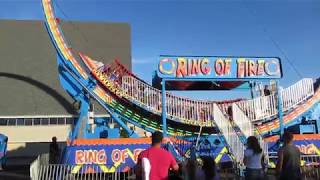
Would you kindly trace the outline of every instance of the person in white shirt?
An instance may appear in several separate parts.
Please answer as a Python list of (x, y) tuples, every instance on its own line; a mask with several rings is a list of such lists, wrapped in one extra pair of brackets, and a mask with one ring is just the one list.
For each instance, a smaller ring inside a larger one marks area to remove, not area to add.
[(245, 178), (247, 180), (260, 180), (264, 178), (263, 165), (263, 153), (257, 138), (253, 136), (249, 136), (247, 140), (247, 148), (244, 152), (244, 159), (243, 161), (246, 167)]

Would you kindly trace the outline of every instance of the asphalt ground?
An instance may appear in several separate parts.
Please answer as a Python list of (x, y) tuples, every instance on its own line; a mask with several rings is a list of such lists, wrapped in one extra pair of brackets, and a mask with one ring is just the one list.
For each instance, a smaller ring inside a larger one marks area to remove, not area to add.
[(0, 171), (0, 180), (28, 180), (30, 179), (29, 170), (29, 165), (21, 165), (19, 166), (6, 166), (1, 170)]

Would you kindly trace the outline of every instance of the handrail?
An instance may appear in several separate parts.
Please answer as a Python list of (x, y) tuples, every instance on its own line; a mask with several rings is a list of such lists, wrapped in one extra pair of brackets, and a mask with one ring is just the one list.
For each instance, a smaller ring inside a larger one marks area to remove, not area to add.
[[(212, 126), (212, 123), (211, 123), (213, 111), (212, 106), (213, 102), (210, 102), (198, 100), (193, 100), (176, 96), (170, 93), (166, 93), (166, 110), (168, 117), (174, 120), (179, 121), (190, 124), (206, 126)], [(122, 76), (122, 90), (128, 99), (144, 106), (149, 110), (153, 111), (159, 114), (161, 113), (161, 91), (147, 84), (132, 76)]]
[(30, 176), (31, 180), (35, 180), (62, 179), (70, 179), (99, 180), (112, 179), (112, 180), (135, 179), (134, 170), (130, 169), (124, 172), (118, 171), (117, 167), (113, 166), (109, 164), (85, 164), (85, 168), (79, 168), (79, 165), (73, 164), (42, 164), (37, 161), (32, 162), (32, 166), (30, 168)]
[[(212, 126), (211, 120), (213, 116), (212, 105), (216, 103), (212, 101), (193, 100), (176, 96), (169, 93), (166, 94), (167, 113), (170, 118), (177, 121), (185, 123), (197, 125)], [(130, 100), (146, 107), (146, 108), (159, 114), (161, 113), (161, 91), (132, 76), (122, 76), (122, 89), (129, 99)], [(241, 101), (234, 103), (220, 103), (219, 106), (223, 112), (227, 112), (229, 107), (233, 104), (237, 104), (239, 107), (251, 121), (258, 121), (276, 116), (278, 114), (277, 103), (277, 94), (272, 94), (268, 96), (263, 96), (250, 100)], [(287, 88), (282, 91), (283, 99), (283, 106), (285, 112), (314, 94), (312, 79), (302, 79), (295, 84)]]
[(278, 112), (277, 107), (277, 103), (276, 96), (277, 95), (273, 94), (268, 96), (263, 96), (252, 99), (253, 100), (241, 101), (236, 103), (240, 108), (248, 117), (252, 121), (257, 121), (277, 115)]
[(245, 148), (243, 144), (240, 140), (237, 134), (231, 125), (229, 121), (225, 116), (218, 106), (215, 103), (213, 106), (215, 117), (214, 122), (215, 120), (215, 123), (221, 132), (225, 139), (235, 159), (238, 163), (242, 162), (244, 156), (244, 152)]
[(268, 160), (268, 144), (265, 142), (264, 141), (262, 137), (259, 133), (260, 132), (254, 133), (254, 125), (241, 109), (239, 108), (237, 104), (233, 104), (232, 107), (233, 121), (240, 129), (247, 139), (249, 136), (253, 136), (255, 133), (255, 137), (258, 139), (260, 146), (263, 150), (265, 160), (269, 161)]
[(237, 125), (245, 136), (246, 138), (253, 135), (254, 129), (254, 127), (251, 121), (250, 120), (236, 104), (233, 104), (232, 107), (232, 118), (233, 122)]
[[(245, 113), (251, 121), (258, 121), (270, 118), (278, 114), (277, 104), (278, 98), (276, 94), (270, 94), (272, 95), (258, 97), (251, 100), (237, 102), (236, 104), (240, 107), (241, 110), (245, 112)], [(291, 86), (282, 90), (282, 97), (283, 111), (285, 112), (289, 110), (310, 97), (314, 94), (313, 82), (311, 78), (304, 78)]]
[(293, 108), (300, 103), (304, 101), (308, 98), (312, 96), (314, 93), (313, 81), (312, 78), (304, 78), (293, 85), (287, 88), (282, 91), (283, 106), (283, 110), (286, 111), (292, 108)]

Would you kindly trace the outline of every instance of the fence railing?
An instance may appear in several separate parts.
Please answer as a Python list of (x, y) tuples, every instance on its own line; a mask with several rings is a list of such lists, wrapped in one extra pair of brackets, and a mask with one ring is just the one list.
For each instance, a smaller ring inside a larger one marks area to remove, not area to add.
[(232, 117), (234, 122), (239, 128), (245, 136), (247, 139), (250, 135), (251, 136), (255, 135), (259, 141), (260, 145), (263, 150), (265, 160), (268, 161), (268, 145), (267, 143), (263, 141), (263, 139), (259, 133), (254, 133), (254, 126), (252, 122), (250, 120), (238, 106), (237, 104), (233, 104), (232, 107), (232, 111), (233, 117)]
[(37, 159), (32, 162), (30, 166), (30, 178), (33, 180), (38, 180), (40, 175), (40, 172), (39, 171), (41, 166), (48, 166), (49, 164), (49, 153), (45, 153), (47, 154), (42, 154), (37, 157)]
[[(248, 100), (237, 102), (238, 105), (252, 121), (258, 121), (263, 119), (270, 118), (277, 115), (278, 111), (277, 107), (278, 105), (278, 98), (276, 94), (270, 94), (272, 95), (258, 97), (251, 100)], [(310, 97), (314, 94), (313, 81), (311, 78), (306, 78), (299, 81), (293, 85), (289, 87), (282, 90), (282, 99), (283, 111), (287, 111), (292, 108), (293, 108)]]
[(55, 164), (52, 164), (48, 165), (43, 165), (39, 166), (36, 176), (31, 177), (32, 180), (124, 180), (135, 179), (135, 176), (132, 171), (122, 172), (105, 172), (101, 171), (101, 169), (99, 165), (85, 165), (89, 170), (85, 172), (86, 171), (80, 171), (74, 172), (74, 169), (77, 168), (77, 165), (71, 165)]
[[(301, 168), (302, 178), (308, 180), (312, 180), (312, 179), (316, 180), (320, 179), (320, 155), (301, 155)], [(268, 156), (271, 161), (274, 161), (278, 159), (278, 157), (277, 155)]]
[[(197, 125), (208, 126), (212, 125), (211, 121), (213, 116), (212, 102), (197, 100), (193, 100), (176, 96), (167, 92), (166, 97), (166, 108), (167, 116), (172, 119), (177, 121), (181, 121), (185, 123)], [(132, 76), (123, 76), (122, 79), (122, 90), (125, 94), (131, 101), (135, 102), (156, 113), (160, 114), (162, 109), (161, 100), (161, 91), (147, 84)]]
[[(213, 113), (212, 106), (214, 102), (195, 100), (180, 97), (167, 93), (166, 96), (166, 110), (169, 118), (177, 121), (181, 121), (185, 123), (197, 125), (212, 126)], [(161, 113), (161, 91), (147, 84), (132, 76), (124, 76), (122, 79), (122, 89), (129, 99), (143, 106), (146, 108), (159, 114)], [(277, 105), (278, 105), (276, 93), (271, 95), (258, 97), (251, 100), (245, 100), (236, 103), (239, 107), (251, 121), (258, 121), (276, 116), (278, 113)], [(293, 85), (287, 88), (282, 91), (283, 101), (283, 110), (286, 111), (302, 102), (314, 94), (312, 79), (308, 78), (299, 81)], [(224, 104), (223, 103), (219, 105), (223, 112), (228, 112), (228, 107), (233, 104), (228, 103)]]
[(318, 155), (306, 155), (308, 156), (303, 156), (301, 157), (302, 163), (301, 169), (302, 175), (304, 178), (309, 180), (312, 179), (320, 179), (320, 156)]
[(247, 137), (252, 136), (254, 133), (254, 127), (251, 121), (250, 120), (236, 104), (233, 104), (232, 107), (232, 113), (233, 117), (232, 118), (234, 123), (239, 127), (243, 134)]
[[(213, 115), (212, 105), (216, 103), (212, 102), (197, 100), (193, 100), (176, 96), (168, 93), (166, 95), (166, 109), (168, 116), (175, 120), (184, 122), (189, 124), (211, 126), (211, 122)], [(159, 114), (161, 113), (161, 91), (132, 76), (122, 76), (122, 89), (129, 99)], [(251, 121), (258, 121), (264, 119), (270, 118), (278, 114), (277, 104), (278, 105), (276, 93), (271, 95), (258, 97), (251, 100), (245, 100), (236, 103), (239, 107)], [(313, 82), (311, 78), (306, 78), (299, 81), (293, 85), (287, 88), (282, 91), (283, 101), (283, 110), (286, 111), (302, 102), (314, 94), (313, 86)], [(219, 104), (219, 105), (224, 113), (231, 104)]]
[(263, 96), (255, 98), (251, 100), (241, 101), (236, 103), (239, 107), (248, 117), (252, 121), (256, 121), (271, 117), (277, 115), (278, 112), (277, 107), (276, 95), (274, 94), (273, 94), (269, 96)]
[(237, 134), (231, 125), (228, 119), (227, 119), (223, 113), (216, 104), (214, 104), (214, 108), (215, 119), (214, 119), (217, 126), (221, 132), (225, 139), (234, 157), (237, 162), (242, 162), (245, 148), (243, 144), (240, 140)]
[(53, 164), (49, 164), (49, 153), (45, 154), (42, 154), (38, 156), (36, 160), (31, 163), (30, 168), (30, 176), (31, 180), (89, 180), (124, 180), (135, 179), (134, 172), (129, 170), (126, 172), (118, 172), (114, 169), (112, 170), (110, 169), (106, 170), (105, 165), (93, 164), (89, 164), (81, 165), (86, 168), (81, 168), (81, 166), (77, 165)]
[(314, 93), (313, 80), (310, 78), (304, 78), (293, 85), (287, 88), (282, 91), (283, 111), (286, 111), (296, 106), (300, 103), (304, 101), (308, 98), (312, 96)]

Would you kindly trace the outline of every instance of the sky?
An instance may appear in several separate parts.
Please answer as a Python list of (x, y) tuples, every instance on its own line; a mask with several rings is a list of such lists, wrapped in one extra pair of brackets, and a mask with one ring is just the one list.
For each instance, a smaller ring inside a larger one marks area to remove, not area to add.
[[(66, 20), (108, 22), (122, 22), (129, 23), (131, 27), (132, 58), (134, 74), (151, 83), (152, 73), (156, 68), (158, 59), (160, 54), (183, 55), (213, 55), (252, 56), (277, 56), (281, 58), (284, 76), (280, 82), (282, 86), (287, 87), (302, 78), (308, 77), (315, 78), (320, 77), (320, 23), (320, 1), (304, 0), (261, 0), (257, 1), (249, 0), (227, 0), (223, 1), (195, 0), (86, 0), (55, 0), (57, 16)], [(0, 0), (0, 19), (43, 20), (43, 15), (40, 0)], [(244, 92), (212, 92), (198, 93), (182, 92), (183, 96), (196, 96), (202, 99), (225, 99), (249, 95), (248, 91)]]

